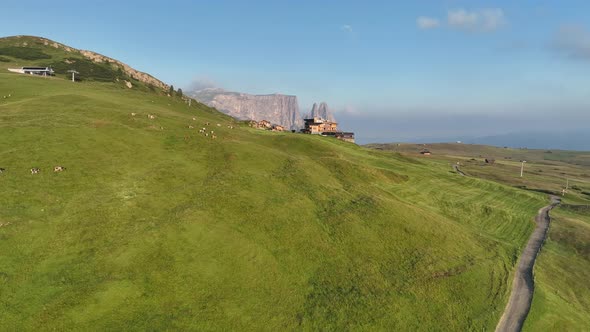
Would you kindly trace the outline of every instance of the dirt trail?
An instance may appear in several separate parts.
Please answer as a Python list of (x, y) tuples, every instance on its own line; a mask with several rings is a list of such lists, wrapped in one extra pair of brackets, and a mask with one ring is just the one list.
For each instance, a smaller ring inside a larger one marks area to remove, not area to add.
[(560, 198), (552, 195), (551, 200), (551, 204), (541, 209), (536, 217), (536, 227), (521, 255), (513, 281), (512, 290), (509, 301), (501, 318), (496, 328), (496, 332), (515, 331), (520, 331), (527, 316), (531, 305), (534, 289), (533, 267), (537, 256), (545, 240), (550, 222), (549, 211), (560, 203)]

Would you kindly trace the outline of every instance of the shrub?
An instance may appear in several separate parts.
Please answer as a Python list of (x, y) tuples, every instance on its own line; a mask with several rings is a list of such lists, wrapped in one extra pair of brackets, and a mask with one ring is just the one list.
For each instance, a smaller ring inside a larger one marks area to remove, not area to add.
[(71, 75), (66, 72), (69, 70), (75, 70), (80, 73), (76, 75), (76, 80), (89, 80), (111, 82), (122, 75), (121, 71), (114, 68), (109, 64), (96, 63), (88, 59), (76, 58), (69, 58), (64, 60), (66, 60), (71, 63), (67, 63), (64, 61), (54, 62), (46, 65), (51, 67), (59, 74), (65, 74), (67, 78), (71, 78)]

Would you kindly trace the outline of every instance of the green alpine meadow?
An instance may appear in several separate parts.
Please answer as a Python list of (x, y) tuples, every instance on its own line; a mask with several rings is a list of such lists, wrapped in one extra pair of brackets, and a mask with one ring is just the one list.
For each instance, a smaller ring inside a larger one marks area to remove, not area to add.
[[(549, 195), (562, 197), (562, 203), (551, 211), (551, 226), (534, 268), (535, 291), (524, 331), (581, 331), (590, 327), (590, 209), (590, 153), (582, 152), (509, 149), (463, 144), (390, 144), (361, 146), (344, 140), (288, 130), (263, 130), (200, 102), (142, 72), (136, 71), (116, 60), (86, 53), (38, 36), (0, 38), (0, 331), (495, 331), (509, 300), (519, 259), (536, 225), (534, 216), (549, 203)], [(47, 75), (13, 73), (6, 69), (32, 67), (47, 71)], [(570, 179), (568, 192), (561, 192), (566, 179)], [(526, 176), (518, 176), (522, 165)]]

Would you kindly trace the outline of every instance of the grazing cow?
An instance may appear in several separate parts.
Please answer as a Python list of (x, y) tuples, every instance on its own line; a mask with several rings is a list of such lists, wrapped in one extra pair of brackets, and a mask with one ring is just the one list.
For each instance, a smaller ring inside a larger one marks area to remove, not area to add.
[(217, 126), (220, 127), (222, 125), (218, 123), (217, 122)]
[(132, 111), (131, 116), (135, 116), (138, 114), (134, 112), (133, 113)]
[(211, 130), (211, 134), (215, 133), (213, 132), (215, 131)]
[(198, 120), (194, 117), (191, 119), (194, 121)]
[(189, 125), (188, 127), (189, 129), (193, 129), (195, 128), (191, 125)]
[(55, 166), (54, 168), (54, 172), (63, 172), (66, 168), (62, 166)]
[(208, 122), (207, 121), (205, 125), (207, 125), (207, 126), (211, 124)]
[(205, 133), (206, 138), (208, 136), (210, 135), (207, 133)]
[(216, 139), (218, 137), (216, 135), (212, 135), (212, 139)]
[(6, 171), (6, 169), (4, 168), (0, 168), (0, 174)]
[(36, 174), (40, 173), (40, 169), (35, 167), (36, 168), (31, 168), (31, 174)]
[(148, 117), (150, 119), (155, 119), (155, 115), (149, 114)]

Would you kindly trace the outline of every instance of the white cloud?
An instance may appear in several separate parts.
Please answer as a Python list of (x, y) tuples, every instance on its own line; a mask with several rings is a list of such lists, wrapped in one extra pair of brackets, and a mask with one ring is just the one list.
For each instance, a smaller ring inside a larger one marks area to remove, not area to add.
[(448, 25), (453, 28), (471, 31), (493, 31), (500, 28), (506, 24), (506, 19), (503, 10), (498, 8), (489, 8), (487, 9), (483, 9), (471, 11), (460, 9), (451, 10), (448, 12), (447, 19)]
[(340, 28), (341, 30), (346, 32), (348, 33), (352, 33), (354, 32), (352, 26), (350, 25), (342, 25)]
[(203, 76), (201, 77), (195, 77), (188, 87), (187, 86), (188, 91), (198, 91), (208, 89), (219, 88), (219, 86), (215, 81), (208, 77)]
[(551, 45), (553, 49), (569, 57), (579, 59), (590, 60), (590, 32), (583, 27), (578, 25), (563, 25), (557, 32), (554, 37)]
[(455, 27), (465, 29), (473, 29), (477, 25), (478, 21), (478, 15), (474, 12), (469, 12), (463, 9), (453, 10), (448, 12), (448, 23), (451, 27)]
[(496, 9), (485, 9), (481, 11), (482, 22), (482, 26), (484, 30), (489, 31), (495, 30), (502, 27), (506, 24), (506, 19), (504, 13), (502, 9), (494, 8)]
[(437, 28), (440, 26), (440, 22), (438, 19), (429, 17), (421, 16), (417, 18), (416, 22), (417, 26), (421, 29), (432, 29)]

